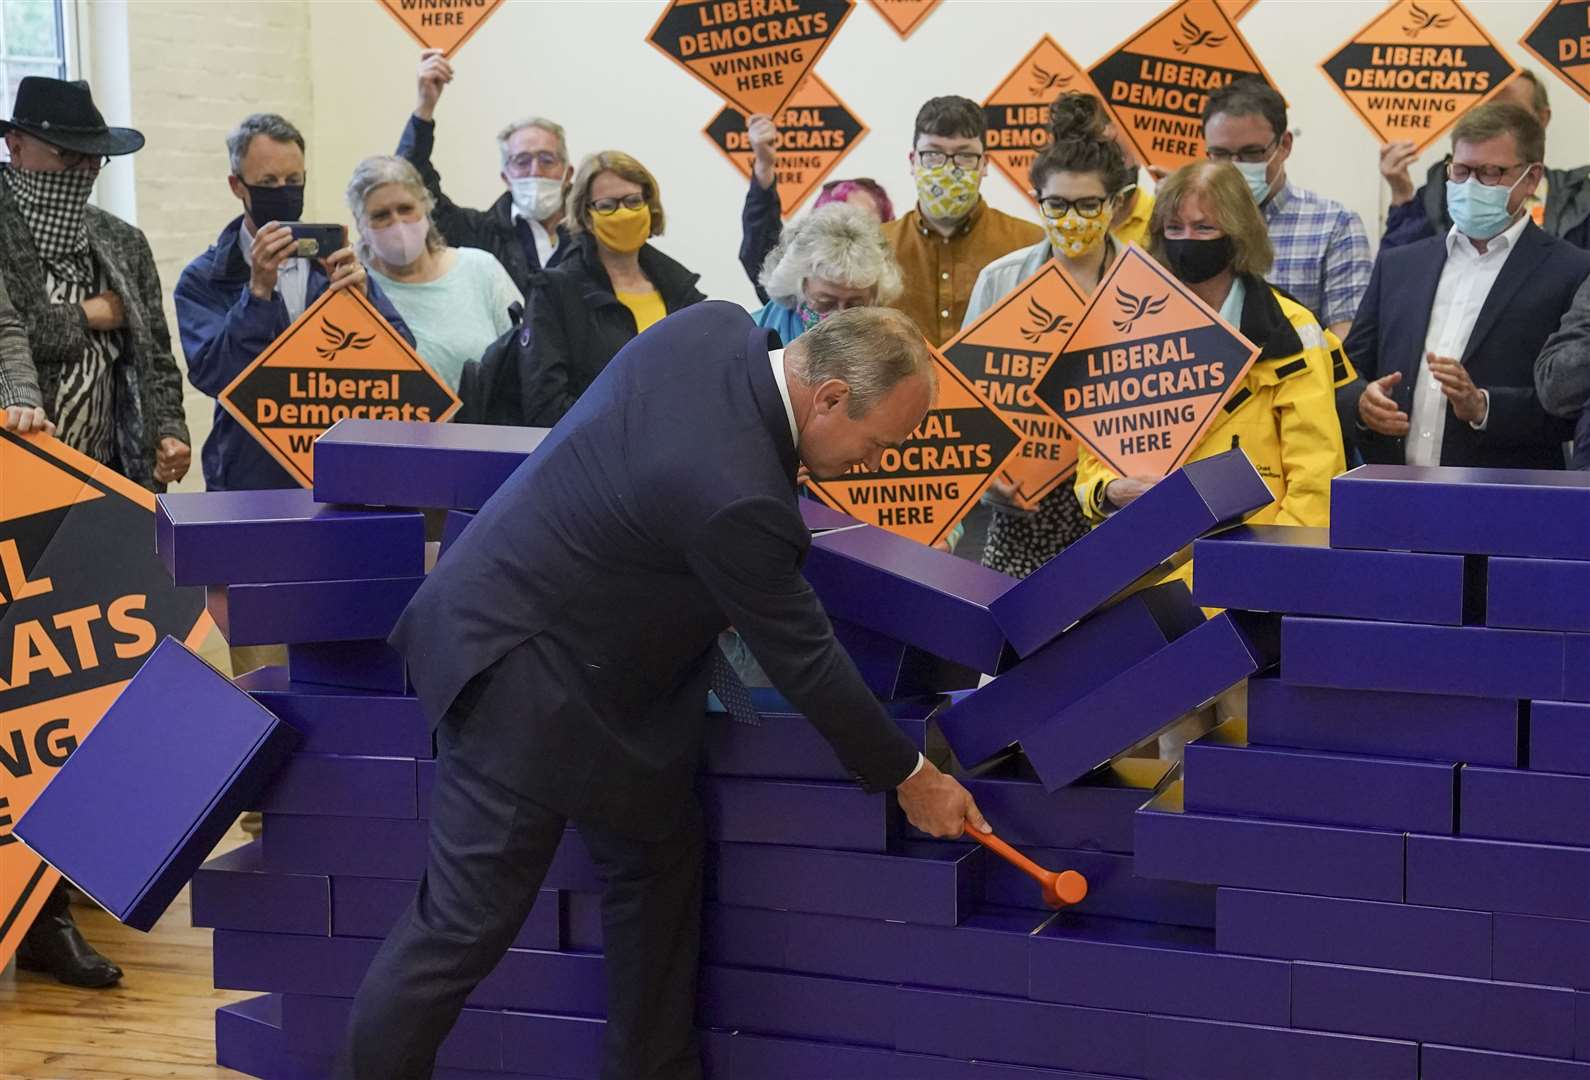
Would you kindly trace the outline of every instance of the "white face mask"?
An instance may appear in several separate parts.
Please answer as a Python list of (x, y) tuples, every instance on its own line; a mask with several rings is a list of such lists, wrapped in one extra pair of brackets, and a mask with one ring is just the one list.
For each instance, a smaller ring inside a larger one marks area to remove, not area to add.
[(513, 203), (520, 214), (538, 222), (543, 222), (557, 213), (563, 205), (563, 182), (560, 178), (528, 177), (511, 179), (510, 184)]
[(1272, 185), (1268, 175), (1268, 170), (1274, 158), (1273, 154), (1271, 158), (1261, 163), (1249, 163), (1237, 161), (1232, 162), (1242, 175), (1257, 203), (1262, 205), (1271, 192)]
[(368, 229), (364, 236), (374, 254), (388, 267), (401, 268), (414, 263), (426, 249), (426, 241), (430, 227), (429, 218), (422, 217), (414, 222), (398, 221), (385, 227)]

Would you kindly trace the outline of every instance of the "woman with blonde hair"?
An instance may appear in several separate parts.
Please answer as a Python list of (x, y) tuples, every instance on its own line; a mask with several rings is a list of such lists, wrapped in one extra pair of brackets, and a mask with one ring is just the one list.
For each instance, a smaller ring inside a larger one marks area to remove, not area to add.
[(579, 166), (567, 196), (564, 222), (577, 245), (557, 267), (534, 276), (530, 310), (530, 370), (522, 387), (526, 424), (551, 427), (563, 416), (624, 344), (669, 314), (706, 298), (695, 288), (699, 277), (648, 243), (664, 233), (665, 217), (657, 180), (638, 160), (618, 150), (589, 155)]
[(762, 268), (760, 280), (771, 300), (753, 315), (757, 324), (776, 331), (785, 345), (831, 314), (854, 307), (887, 306), (903, 292), (901, 273), (874, 215), (857, 206), (832, 202), (814, 210), (787, 228)]

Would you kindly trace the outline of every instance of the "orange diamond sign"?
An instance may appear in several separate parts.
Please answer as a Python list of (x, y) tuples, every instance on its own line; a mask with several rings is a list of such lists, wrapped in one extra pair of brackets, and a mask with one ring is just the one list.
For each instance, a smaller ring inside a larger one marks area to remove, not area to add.
[(0, 968), (5, 965), (60, 876), (13, 835), (12, 828), (155, 647), (168, 634), (196, 648), (211, 630), (202, 589), (176, 588), (154, 551), (154, 495), (50, 437), (0, 431)]
[(934, 350), (938, 376), (937, 398), (922, 423), (900, 447), (884, 450), (878, 470), (870, 471), (861, 465), (838, 479), (809, 481), (814, 492), (826, 504), (867, 523), (874, 524), (929, 545), (941, 542), (974, 506), (996, 474), (1006, 466), (1023, 438), (979, 393), (973, 384)]
[(1242, 18), (1259, 0), (1218, 0), (1221, 7), (1230, 19), (1234, 22)]
[(347, 418), (440, 422), (451, 416), (462, 404), (451, 389), (391, 326), (359, 290), (349, 289), (325, 293), (218, 396), (221, 404), (305, 488), (313, 485), (313, 446), (315, 439), (335, 422)]
[(456, 0), (450, 3), (437, 3), (432, 0), (378, 0), (381, 4), (410, 34), (424, 48), (442, 49), (444, 57), (451, 58), (464, 43), (502, 4), (503, 0)]
[(1240, 77), (1257, 76), (1273, 83), (1229, 16), (1215, 0), (1180, 0), (1095, 65), (1089, 74), (1140, 161), (1172, 171), (1205, 156), (1201, 115), (1209, 94)]
[(1590, 101), (1590, 0), (1553, 0), (1521, 40), (1525, 48), (1554, 70), (1583, 97)]
[(1222, 404), (1235, 393), (1260, 350), (1134, 244), (1119, 258), (1097, 290), (1077, 326), (1037, 386), (1036, 396), (1052, 415), (1064, 421), (1093, 454), (1120, 476), (1163, 476), (1179, 467), (1204, 435)]
[(1500, 48), (1457, 0), (1397, 0), (1319, 66), (1380, 141), (1409, 140), (1421, 151), (1454, 124), (1466, 110), (1496, 94), (1516, 70)]
[(914, 30), (939, 4), (942, 0), (871, 0), (872, 4), (889, 24), (893, 27), (902, 39), (907, 38)]
[(1046, 33), (983, 104), (988, 125), (985, 142), (989, 159), (1031, 200), (1028, 171), (1035, 156), (1050, 140), (1048, 128), (1049, 104), (1062, 92), (1073, 90), (1095, 93), (1093, 86), (1083, 69)]
[(1030, 510), (1074, 473), (1077, 448), (1072, 434), (1041, 405), (1033, 391), (1086, 307), (1086, 297), (1052, 258), (1039, 271), (996, 303), (975, 322), (941, 348), (945, 357), (1025, 438), (1000, 475), (1015, 488), (1013, 501)]
[[(784, 109), (774, 119), (779, 131), (775, 154), (775, 169), (785, 219), (795, 213), (868, 129), (814, 72), (804, 79)], [(748, 140), (745, 115), (726, 106), (703, 132), (748, 180), (753, 173), (753, 156)]]
[(787, 103), (856, 4), (853, 0), (672, 0), (653, 28), (647, 40), (746, 115), (775, 113)]

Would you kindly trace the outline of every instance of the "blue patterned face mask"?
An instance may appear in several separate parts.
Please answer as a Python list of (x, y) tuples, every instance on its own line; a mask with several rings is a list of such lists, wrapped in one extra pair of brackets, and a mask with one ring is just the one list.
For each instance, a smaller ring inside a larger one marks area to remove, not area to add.
[(826, 317), (826, 313), (819, 313), (803, 300), (797, 308), (797, 314), (801, 322), (803, 331), (812, 329)]

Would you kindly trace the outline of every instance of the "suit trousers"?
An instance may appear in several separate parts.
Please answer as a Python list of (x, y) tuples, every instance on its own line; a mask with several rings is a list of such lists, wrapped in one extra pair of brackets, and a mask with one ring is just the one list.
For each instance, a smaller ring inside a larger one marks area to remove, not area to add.
[[(527, 917), (570, 818), (492, 780), (473, 767), (456, 736), (456, 728), (504, 709), (506, 715), (521, 715), (528, 690), (514, 674), (512, 652), (469, 684), (438, 729), (437, 767), (431, 812), (428, 863), (414, 900), (379, 951), (355, 998), (347, 1040), (335, 1071), (340, 1080), (421, 1080), (432, 1076), (438, 1051), (476, 985), (496, 967)], [(636, 840), (606, 823), (573, 821), (605, 881), (602, 910), (606, 961), (607, 1013), (601, 1080), (700, 1080), (702, 1074), (694, 1021), (700, 938), (702, 827), (693, 791), (679, 793), (691, 809), (678, 831), (663, 840)]]

